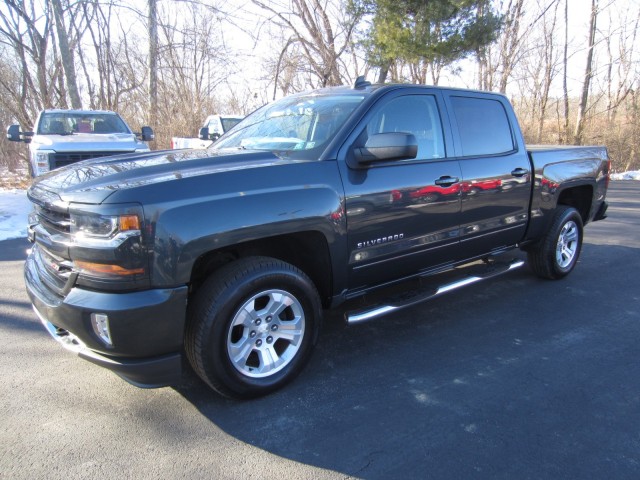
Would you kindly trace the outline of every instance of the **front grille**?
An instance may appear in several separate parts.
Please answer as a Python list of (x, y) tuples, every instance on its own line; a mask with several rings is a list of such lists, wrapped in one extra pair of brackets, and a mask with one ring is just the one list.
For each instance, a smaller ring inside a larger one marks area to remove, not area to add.
[(32, 275), (39, 278), (40, 282), (47, 287), (47, 291), (58, 298), (62, 298), (74, 282), (77, 275), (73, 271), (73, 265), (69, 257), (68, 244), (70, 237), (70, 216), (68, 212), (68, 205), (55, 194), (36, 185), (29, 190), (29, 197), (32, 202), (34, 210), (29, 216), (29, 228), (35, 241), (32, 251)]
[(70, 233), (70, 217), (68, 213), (59, 211), (37, 204), (35, 204), (35, 208), (39, 223), (44, 226), (48, 231), (53, 230), (58, 233)]
[(34, 259), (37, 269), (37, 274), (42, 282), (48, 287), (51, 292), (55, 293), (58, 297), (63, 297), (65, 289), (72, 273), (71, 262), (58, 258), (39, 247), (34, 247)]
[(52, 163), (51, 168), (57, 168), (84, 160), (106, 156), (117, 155), (127, 152), (117, 151), (109, 151), (89, 152), (84, 151), (80, 152), (66, 152), (52, 154), (50, 158)]

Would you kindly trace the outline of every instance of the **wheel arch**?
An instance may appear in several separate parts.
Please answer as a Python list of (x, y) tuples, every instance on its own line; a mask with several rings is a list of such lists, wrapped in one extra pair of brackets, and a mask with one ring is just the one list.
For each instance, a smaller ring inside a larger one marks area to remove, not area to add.
[[(594, 190), (594, 186), (590, 184), (585, 183), (568, 185), (552, 193), (546, 193), (541, 196), (546, 199), (541, 202), (542, 207), (537, 209), (538, 213), (533, 215), (526, 237), (520, 244), (524, 250), (528, 250), (538, 244), (545, 233), (548, 231), (552, 224), (557, 210), (559, 206), (569, 206), (576, 209), (582, 220), (583, 226), (587, 224), (591, 217), (594, 201), (593, 195)], [(536, 205), (537, 201), (533, 198), (532, 205)]]
[(588, 223), (593, 202), (593, 195), (594, 189), (592, 185), (586, 185), (573, 186), (562, 190), (558, 197), (557, 205), (564, 205), (573, 207), (577, 210), (581, 217), (584, 225)]
[(325, 307), (330, 303), (332, 288), (332, 268), (328, 242), (324, 235), (317, 231), (303, 231), (258, 239), (227, 246), (209, 251), (203, 254), (194, 262), (190, 280), (191, 294), (195, 293), (203, 282), (223, 266), (238, 259), (254, 256), (271, 257), (288, 263), (303, 271), (314, 283)]

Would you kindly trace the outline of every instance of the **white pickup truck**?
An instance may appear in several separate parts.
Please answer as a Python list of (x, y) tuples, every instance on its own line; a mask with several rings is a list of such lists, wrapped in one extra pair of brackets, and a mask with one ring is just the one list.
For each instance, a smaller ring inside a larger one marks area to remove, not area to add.
[(202, 128), (200, 129), (198, 138), (191, 138), (173, 137), (171, 143), (171, 149), (206, 149), (216, 140), (221, 136), (240, 122), (244, 117), (236, 115), (210, 115), (206, 119)]
[(7, 138), (12, 141), (21, 141), (29, 144), (29, 151), (31, 174), (35, 177), (60, 167), (83, 160), (104, 156), (151, 151), (145, 142), (155, 139), (153, 131), (150, 127), (142, 127), (140, 133), (135, 133), (118, 114), (112, 111), (51, 109), (42, 111), (36, 121), (33, 131), (24, 131), (18, 124), (9, 126), (7, 130)]

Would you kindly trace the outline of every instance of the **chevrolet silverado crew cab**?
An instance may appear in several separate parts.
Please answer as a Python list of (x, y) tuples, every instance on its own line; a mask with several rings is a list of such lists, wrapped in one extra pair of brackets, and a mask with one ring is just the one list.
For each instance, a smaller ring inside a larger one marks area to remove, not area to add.
[[(293, 379), (307, 362), (317, 340), (323, 311), (392, 284), (396, 296), (375, 294), (385, 301), (344, 313), (349, 325), (392, 314), (397, 310), (523, 265), (524, 259), (500, 260), (509, 249), (525, 249), (532, 272), (547, 279), (560, 279), (573, 271), (581, 251), (584, 224), (604, 218), (610, 165), (605, 147), (526, 147), (510, 103), (500, 94), (414, 85), (372, 85), (360, 78), (353, 87), (335, 87), (286, 97), (254, 112), (207, 150), (168, 150), (84, 161), (49, 173), (35, 180), (27, 194), (34, 208), (28, 225), (33, 245), (25, 265), (25, 281), (35, 312), (53, 337), (84, 359), (111, 370), (137, 386), (163, 386), (177, 383), (187, 361), (208, 385), (225, 396), (244, 398), (267, 394)], [(403, 291), (404, 285), (421, 283), (432, 286)]]
[(10, 125), (7, 130), (7, 138), (12, 141), (22, 141), (29, 144), (30, 169), (34, 178), (49, 171), (81, 160), (125, 153), (135, 153), (146, 152), (150, 150), (146, 142), (154, 139), (153, 130), (149, 127), (142, 127), (140, 134), (135, 134), (117, 113), (110, 111), (82, 110), (44, 110), (39, 115), (33, 132), (22, 131), (20, 125)]

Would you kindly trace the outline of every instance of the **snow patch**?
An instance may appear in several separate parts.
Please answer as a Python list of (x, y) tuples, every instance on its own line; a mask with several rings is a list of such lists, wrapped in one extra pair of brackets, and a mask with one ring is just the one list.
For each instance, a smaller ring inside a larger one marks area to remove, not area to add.
[(15, 189), (9, 190), (0, 190), (0, 241), (15, 238), (26, 238), (27, 234), (27, 219), (31, 206), (26, 194), (26, 190)]
[(630, 171), (628, 172), (611, 174), (610, 176), (611, 180), (640, 180), (640, 170), (638, 171)]

